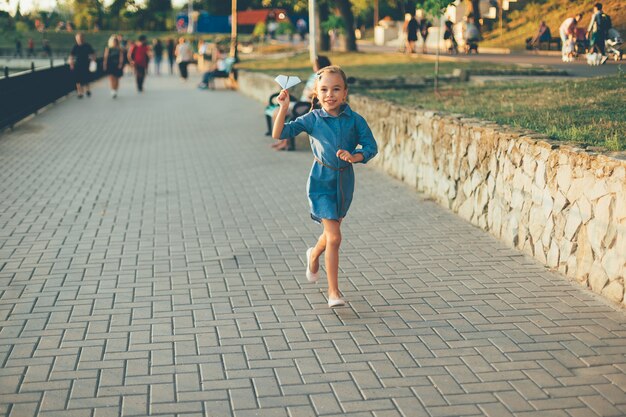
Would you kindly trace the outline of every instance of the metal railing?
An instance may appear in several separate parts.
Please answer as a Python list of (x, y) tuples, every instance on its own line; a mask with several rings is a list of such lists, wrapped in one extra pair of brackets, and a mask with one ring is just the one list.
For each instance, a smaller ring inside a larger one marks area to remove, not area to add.
[[(71, 73), (69, 65), (65, 64), (57, 66), (52, 65), (48, 68), (35, 68), (35, 64), (31, 62), (31, 69), (13, 74), (9, 74), (8, 66), (4, 68), (4, 77), (0, 79), (0, 130), (10, 127), (27, 116), (35, 114), (41, 109), (73, 91), (75, 87), (74, 75)], [(92, 74), (93, 80), (99, 79), (102, 75), (102, 58), (98, 58), (98, 70)]]

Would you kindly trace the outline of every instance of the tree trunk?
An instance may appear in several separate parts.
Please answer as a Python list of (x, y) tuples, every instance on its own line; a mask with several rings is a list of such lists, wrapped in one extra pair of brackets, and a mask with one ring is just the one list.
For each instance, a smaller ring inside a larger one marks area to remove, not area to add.
[(328, 4), (324, 1), (320, 1), (317, 3), (318, 13), (318, 33), (320, 38), (319, 47), (320, 51), (330, 51), (331, 48), (330, 43), (330, 37), (328, 33), (323, 31), (319, 25), (320, 24), (328, 19), (330, 13)]
[(345, 26), (346, 48), (347, 51), (357, 51), (357, 47), (356, 40), (354, 22), (354, 16), (351, 8), (352, 5), (350, 0), (335, 0), (335, 4), (336, 4), (344, 21)]
[(480, 21), (481, 17), (480, 8), (480, 0), (471, 0), (471, 4), (472, 14), (474, 18), (474, 22), (476, 25), (479, 31), (481, 31), (481, 26)]

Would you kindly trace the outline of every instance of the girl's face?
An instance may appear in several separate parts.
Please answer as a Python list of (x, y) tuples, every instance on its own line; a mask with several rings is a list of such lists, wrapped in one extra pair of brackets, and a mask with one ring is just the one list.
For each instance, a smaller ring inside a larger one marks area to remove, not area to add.
[(325, 71), (317, 82), (317, 97), (320, 102), (323, 109), (328, 113), (335, 116), (339, 114), (340, 106), (345, 102), (348, 92), (348, 91), (341, 75), (337, 73), (326, 73)]

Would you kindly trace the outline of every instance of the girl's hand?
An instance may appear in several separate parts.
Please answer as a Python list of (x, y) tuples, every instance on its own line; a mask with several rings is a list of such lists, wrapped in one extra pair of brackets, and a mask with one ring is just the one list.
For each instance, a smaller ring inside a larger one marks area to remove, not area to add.
[(278, 96), (277, 101), (281, 109), (287, 109), (289, 105), (290, 101), (289, 94), (287, 90), (282, 90)]
[(352, 163), (357, 162), (355, 156), (351, 154), (351, 153), (345, 150), (338, 150), (336, 156), (340, 159), (347, 162)]

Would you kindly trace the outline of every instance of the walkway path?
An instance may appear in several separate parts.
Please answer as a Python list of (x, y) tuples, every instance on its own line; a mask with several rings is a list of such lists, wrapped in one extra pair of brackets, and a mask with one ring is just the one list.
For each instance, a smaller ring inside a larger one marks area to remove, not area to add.
[[(617, 62), (609, 59), (604, 65), (598, 66), (590, 66), (587, 64), (584, 56), (579, 57), (576, 61), (568, 63), (563, 63), (560, 55), (551, 55), (514, 52), (510, 54), (482, 53), (469, 55), (463, 54), (453, 55), (441, 54), (442, 59), (460, 61), (458, 62), (468, 61), (489, 62), (502, 64), (532, 66), (544, 66), (565, 71), (571, 76), (576, 77), (592, 77), (617, 75), (623, 65), (623, 61)], [(398, 48), (389, 46), (378, 46), (365, 42), (360, 42), (358, 46), (360, 51), (398, 54)], [(427, 54), (416, 54), (413, 56), (422, 58), (435, 59), (435, 53)]]
[(334, 310), (325, 307), (324, 286), (305, 283), (303, 254), (321, 230), (309, 220), (304, 188), (311, 159), (309, 152), (272, 152), (263, 133), (262, 105), (231, 91), (200, 91), (171, 77), (148, 78), (145, 94), (134, 93), (126, 76), (121, 97), (113, 101), (101, 82), (90, 99), (77, 100), (75, 94), (0, 138), (0, 415), (11, 416), (331, 416), (626, 416), (626, 315), (497, 241), (396, 181), (370, 168), (358, 167), (356, 200), (345, 223), (340, 281), (350, 307)]

